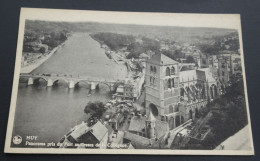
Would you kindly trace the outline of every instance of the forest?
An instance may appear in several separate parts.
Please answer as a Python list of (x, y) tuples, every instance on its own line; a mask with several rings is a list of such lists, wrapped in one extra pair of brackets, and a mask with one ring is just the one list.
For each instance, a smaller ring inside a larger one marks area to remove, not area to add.
[(125, 57), (128, 59), (134, 58), (138, 58), (140, 54), (144, 53), (148, 51), (152, 51), (155, 53), (159, 53), (160, 47), (160, 45), (158, 41), (145, 37), (137, 37), (130, 35), (126, 35), (114, 33), (108, 33), (100, 32), (102, 33), (91, 34), (92, 38), (99, 42), (108, 46), (111, 50), (116, 51), (121, 50), (119, 49), (125, 48), (128, 53), (129, 51), (129, 54)]

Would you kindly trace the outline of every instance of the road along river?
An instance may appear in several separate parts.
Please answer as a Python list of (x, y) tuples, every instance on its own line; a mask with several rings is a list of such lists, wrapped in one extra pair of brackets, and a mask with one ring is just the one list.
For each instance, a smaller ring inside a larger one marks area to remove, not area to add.
[[(87, 119), (87, 117), (84, 113), (84, 108), (88, 101), (106, 101), (110, 99), (109, 90), (105, 85), (100, 85), (100, 89), (90, 96), (88, 98), (87, 96), (89, 92), (88, 85), (83, 83), (80, 84), (80, 88), (68, 89), (66, 82), (59, 81), (57, 86), (50, 87), (46, 87), (46, 82), (42, 81), (39, 85), (35, 85), (29, 86), (25, 83), (20, 83), (19, 85), (15, 115), (15, 119), (13, 132), (13, 136), (18, 135), (22, 136), (22, 138), (26, 138), (26, 136), (37, 136), (37, 142), (56, 142), (73, 127), (77, 124)], [(86, 33), (75, 33), (66, 41), (64, 46), (57, 51), (53, 56), (32, 72), (34, 74), (49, 73), (73, 75), (88, 76), (116, 79), (124, 79), (128, 73), (125, 65), (117, 64), (112, 60), (107, 58), (104, 49), (100, 48), (100, 44), (94, 40)], [(24, 146), (26, 139), (23, 139), (23, 143), (19, 146)]]

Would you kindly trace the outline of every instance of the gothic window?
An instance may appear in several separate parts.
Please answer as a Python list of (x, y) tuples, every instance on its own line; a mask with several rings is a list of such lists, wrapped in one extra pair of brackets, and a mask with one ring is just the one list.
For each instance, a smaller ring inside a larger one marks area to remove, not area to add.
[(165, 116), (161, 116), (161, 121), (165, 121)]
[(173, 83), (175, 83), (173, 78), (172, 80), (172, 87), (175, 87), (175, 84)]
[(182, 87), (180, 90), (180, 94), (183, 98), (184, 96), (184, 89)]
[(167, 90), (168, 82), (167, 80), (164, 80), (164, 90)]
[(152, 79), (154, 78), (150, 77), (150, 83), (151, 85), (153, 80)]
[(175, 108), (175, 111), (173, 112), (178, 112), (179, 110), (179, 105), (178, 104)]
[(152, 74), (153, 70), (153, 67), (151, 65), (150, 67), (150, 71)]
[(178, 78), (174, 78), (175, 83), (174, 81), (174, 87), (177, 88), (178, 84)]
[(154, 72), (155, 74), (156, 72), (156, 68), (155, 66), (153, 70)]
[(185, 117), (181, 116), (181, 123), (184, 123), (184, 118)]
[(169, 79), (168, 82), (168, 88), (171, 88), (171, 79)]
[(225, 74), (223, 70), (222, 72), (222, 76), (225, 76)]
[(151, 129), (151, 123), (148, 123), (148, 128)]
[(189, 119), (193, 119), (193, 111), (191, 110), (189, 110)]
[(168, 66), (166, 69), (166, 76), (170, 76), (170, 68)]
[(171, 75), (175, 75), (175, 68), (173, 66), (171, 69)]
[(204, 64), (206, 64), (206, 59), (204, 57), (202, 60), (203, 65)]
[(169, 107), (169, 114), (175, 112), (173, 110), (173, 106), (171, 104)]
[(153, 85), (155, 85), (155, 78), (153, 78)]

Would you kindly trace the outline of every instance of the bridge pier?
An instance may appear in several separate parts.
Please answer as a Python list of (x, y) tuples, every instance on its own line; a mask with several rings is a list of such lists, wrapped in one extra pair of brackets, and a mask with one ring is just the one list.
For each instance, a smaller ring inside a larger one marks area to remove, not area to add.
[(53, 86), (53, 82), (52, 79), (48, 79), (47, 82), (47, 86), (49, 87)]
[(91, 90), (95, 90), (96, 88), (96, 83), (92, 82), (91, 83)]
[(110, 87), (110, 92), (113, 91), (114, 91), (115, 87), (114, 89), (114, 84), (112, 84), (108, 87)]
[(34, 83), (33, 77), (32, 79), (31, 76), (28, 80), (27, 86), (28, 85), (33, 85)]
[(75, 87), (75, 82), (72, 80), (70, 80), (68, 84), (69, 84), (69, 87), (70, 89)]

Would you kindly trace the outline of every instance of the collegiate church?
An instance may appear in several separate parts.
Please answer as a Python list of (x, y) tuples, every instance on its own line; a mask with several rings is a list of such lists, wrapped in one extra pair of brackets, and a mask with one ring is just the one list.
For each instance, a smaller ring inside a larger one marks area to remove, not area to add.
[(203, 68), (181, 71), (181, 68), (184, 64), (178, 62), (162, 54), (158, 54), (146, 61), (145, 82), (145, 107), (146, 115), (137, 114), (131, 118), (130, 125), (128, 131), (124, 133), (124, 143), (131, 143), (133, 147), (139, 149), (146, 148), (165, 148), (169, 146), (168, 142), (171, 130), (179, 129), (180, 125), (185, 124), (196, 118), (201, 107), (205, 106), (207, 102), (219, 96), (219, 88), (211, 68)]
[(169, 136), (183, 126), (179, 125), (187, 126), (192, 120), (199, 118), (199, 110), (203, 107), (205, 107), (208, 102), (218, 97), (223, 93), (223, 85), (224, 87), (229, 80), (225, 78), (225, 74), (229, 74), (227, 66), (230, 66), (229, 61), (223, 61), (222, 55), (213, 61), (213, 63), (207, 61), (208, 65), (204, 66), (198, 65), (197, 69), (188, 69), (182, 70), (182, 67), (190, 64), (180, 63), (162, 54), (156, 54), (146, 61), (145, 82), (145, 108), (146, 114), (144, 116), (139, 113), (131, 118), (129, 129), (124, 134), (124, 143), (131, 143), (133, 147), (138, 149), (147, 148), (157, 149), (164, 148), (170, 148), (173, 137)]
[(205, 68), (182, 71), (180, 69), (182, 64), (162, 54), (157, 54), (150, 59), (146, 62), (145, 91), (145, 102), (146, 114), (148, 117), (150, 112), (159, 120), (167, 122), (170, 130), (191, 119), (195, 119), (197, 115), (200, 108), (206, 105), (207, 101), (213, 99), (219, 95), (216, 79), (214, 78), (210, 68)]

